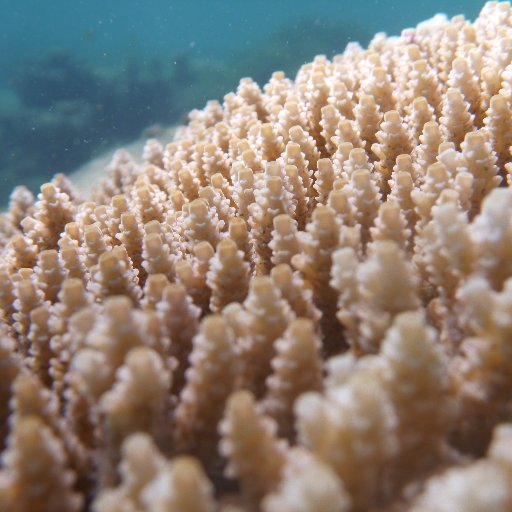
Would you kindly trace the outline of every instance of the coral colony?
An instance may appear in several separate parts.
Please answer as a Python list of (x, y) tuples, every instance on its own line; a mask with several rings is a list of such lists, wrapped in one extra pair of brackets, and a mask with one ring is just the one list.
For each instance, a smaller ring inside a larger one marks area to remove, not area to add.
[(0, 440), (3, 450), (0, 477), (0, 510), (19, 512), (129, 511), (180, 512), (507, 511), (512, 510), (512, 303), (512, 73), (512, 9), (508, 3), (489, 2), (473, 24), (459, 16), (449, 20), (439, 16), (390, 39), (379, 33), (365, 50), (355, 43), (330, 61), (321, 55), (302, 67), (293, 81), (277, 71), (263, 88), (244, 78), (235, 92), (192, 113), (167, 147), (149, 139), (140, 166), (125, 152), (119, 151), (90, 201), (83, 200), (67, 179), (58, 174), (35, 199), (21, 186), (12, 193), (9, 211), (1, 217), (0, 303), (2, 315), (0, 346)]

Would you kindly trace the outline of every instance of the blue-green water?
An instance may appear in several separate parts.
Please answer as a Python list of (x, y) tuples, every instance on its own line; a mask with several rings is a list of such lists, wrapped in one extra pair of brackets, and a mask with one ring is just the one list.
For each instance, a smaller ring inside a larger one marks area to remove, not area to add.
[(292, 75), (300, 65), (320, 52), (330, 56), (343, 50), (348, 41), (356, 40), (366, 44), (377, 31), (395, 34), (439, 12), (449, 15), (462, 14), (473, 20), (483, 5), (482, 1), (470, 0), (462, 1), (434, 0), (419, 2), (404, 1), (286, 0), (263, 1), (235, 0), (148, 0), (144, 1), (94, 0), (0, 0), (1, 23), (0, 82), (0, 202), (4, 201), (13, 185), (24, 183), (35, 189), (55, 172), (69, 172), (105, 148), (135, 138), (149, 125), (177, 123), (192, 107), (201, 107), (209, 98), (219, 98), (235, 86), (241, 76), (252, 76), (262, 85), (274, 70), (283, 69)]

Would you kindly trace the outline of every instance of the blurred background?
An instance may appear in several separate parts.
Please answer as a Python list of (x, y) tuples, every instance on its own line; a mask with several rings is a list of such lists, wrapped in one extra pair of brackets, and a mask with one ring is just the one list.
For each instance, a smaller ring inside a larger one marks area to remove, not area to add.
[(111, 147), (121, 145), (147, 134), (157, 134), (162, 127), (184, 122), (189, 110), (203, 107), (208, 99), (220, 99), (237, 85), (240, 78), (250, 75), (262, 86), (274, 71), (282, 69), (292, 78), (300, 66), (318, 54), (331, 56), (342, 51), (350, 40), (366, 45), (377, 31), (397, 36), (401, 30), (441, 12), (451, 16), (459, 14), (474, 20), (484, 3), (476, 0), (381, 1), (309, 0), (131, 0), (127, 2), (119, 0), (0, 0), (1, 23), (0, 28), (0, 203), (4, 205), (14, 185), (23, 184), (35, 191), (56, 172), (69, 173)]

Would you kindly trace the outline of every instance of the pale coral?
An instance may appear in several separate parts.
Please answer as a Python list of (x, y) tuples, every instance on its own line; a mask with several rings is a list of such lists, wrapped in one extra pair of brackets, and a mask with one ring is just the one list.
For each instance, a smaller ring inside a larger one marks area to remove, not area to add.
[(294, 81), (277, 71), (263, 88), (247, 77), (234, 92), (193, 112), (168, 145), (148, 140), (140, 164), (124, 150), (116, 153), (103, 180), (87, 202), (62, 174), (43, 186), (35, 199), (23, 186), (13, 191), (8, 211), (0, 216), (0, 440), (3, 451), (0, 475), (1, 510), (191, 511), (367, 511), (510, 510), (510, 426), (497, 426), (512, 419), (512, 22), (512, 9), (507, 2), (487, 2), (476, 21), (438, 16), (391, 39), (379, 33), (365, 49), (353, 42), (331, 60), (322, 55), (300, 68)]

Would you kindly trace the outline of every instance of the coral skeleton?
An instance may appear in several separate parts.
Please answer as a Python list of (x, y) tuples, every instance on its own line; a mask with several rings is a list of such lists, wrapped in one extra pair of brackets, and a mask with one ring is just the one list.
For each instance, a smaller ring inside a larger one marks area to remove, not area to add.
[(393, 38), (378, 33), (366, 49), (353, 42), (330, 60), (321, 55), (301, 67), (294, 81), (277, 71), (262, 88), (249, 78), (242, 79), (236, 91), (193, 112), (167, 145), (148, 139), (139, 164), (127, 151), (118, 150), (103, 179), (86, 201), (66, 176), (58, 175), (35, 197), (23, 186), (16, 189), (0, 222), (0, 510), (18, 512), (259, 512), (456, 512), (512, 511), (512, 8), (508, 2), (488, 2), (474, 22), (439, 15)]

